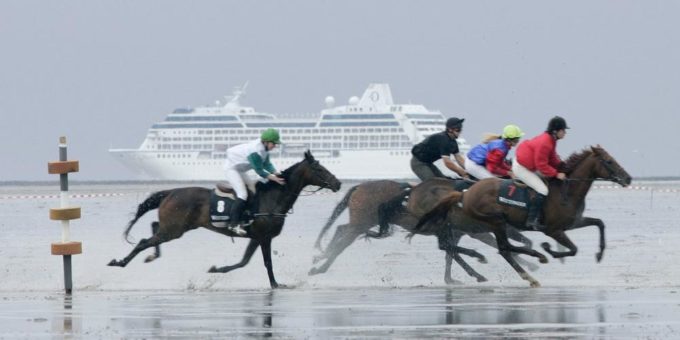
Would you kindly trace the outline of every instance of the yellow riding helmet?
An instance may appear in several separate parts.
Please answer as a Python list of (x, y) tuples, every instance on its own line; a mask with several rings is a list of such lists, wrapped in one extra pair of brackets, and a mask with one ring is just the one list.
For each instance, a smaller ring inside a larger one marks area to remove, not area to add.
[(504, 127), (502, 137), (504, 139), (512, 139), (521, 138), (524, 134), (518, 126), (513, 124), (511, 124)]

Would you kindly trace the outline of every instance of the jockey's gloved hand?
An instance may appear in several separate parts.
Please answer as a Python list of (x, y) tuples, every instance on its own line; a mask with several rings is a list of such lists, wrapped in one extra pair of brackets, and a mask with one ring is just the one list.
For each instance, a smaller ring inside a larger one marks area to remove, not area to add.
[(269, 174), (267, 177), (267, 179), (275, 182), (281, 185), (283, 185), (285, 184), (285, 180), (283, 178), (276, 176), (278, 175), (273, 174)]

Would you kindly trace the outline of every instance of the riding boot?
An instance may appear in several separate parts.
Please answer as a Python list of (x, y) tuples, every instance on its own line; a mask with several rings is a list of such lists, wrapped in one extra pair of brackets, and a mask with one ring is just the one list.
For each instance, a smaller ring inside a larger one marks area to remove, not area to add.
[(242, 228), (241, 223), (242, 214), (245, 208), (246, 201), (239, 198), (235, 198), (234, 202), (232, 204), (230, 214), (230, 224), (229, 229), (233, 232), (240, 236), (244, 236), (248, 233)]
[(530, 205), (529, 208), (526, 226), (531, 229), (538, 231), (542, 231), (546, 228), (540, 222), (542, 215), (543, 207), (543, 203), (546, 196), (541, 194), (537, 193)]

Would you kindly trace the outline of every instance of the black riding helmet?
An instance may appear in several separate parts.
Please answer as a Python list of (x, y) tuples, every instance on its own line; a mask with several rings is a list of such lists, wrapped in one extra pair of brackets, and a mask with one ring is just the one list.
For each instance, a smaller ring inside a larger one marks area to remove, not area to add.
[(549, 122), (546, 131), (550, 133), (563, 129), (569, 129), (565, 120), (565, 119), (559, 116), (554, 116)]
[(448, 119), (446, 123), (446, 128), (449, 129), (449, 128), (456, 129), (462, 129), (463, 123), (465, 119), (461, 119), (456, 117), (452, 117)]

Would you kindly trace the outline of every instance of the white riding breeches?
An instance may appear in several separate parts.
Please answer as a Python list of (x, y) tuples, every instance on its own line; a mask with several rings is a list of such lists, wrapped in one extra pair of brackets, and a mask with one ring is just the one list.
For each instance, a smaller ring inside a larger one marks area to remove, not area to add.
[(549, 191), (546, 185), (537, 174), (522, 166), (515, 158), (512, 163), (512, 170), (517, 179), (522, 181), (537, 192), (542, 195), (547, 196)]
[(467, 173), (475, 177), (480, 180), (485, 178), (496, 177), (488, 171), (485, 167), (486, 166), (480, 165), (478, 164), (468, 158), (467, 158), (465, 162), (465, 169)]
[(231, 185), (237, 197), (245, 201), (247, 200), (248, 196), (248, 191), (246, 185), (250, 185), (255, 182), (246, 172), (240, 172), (232, 168), (225, 169), (226, 173), (226, 179)]

